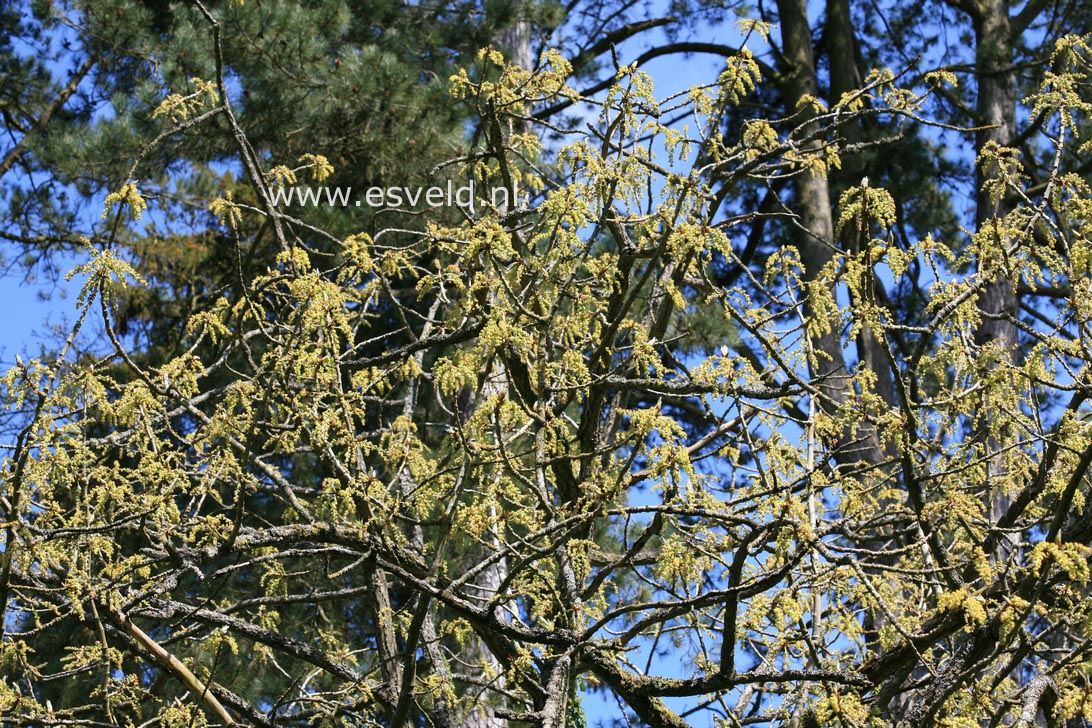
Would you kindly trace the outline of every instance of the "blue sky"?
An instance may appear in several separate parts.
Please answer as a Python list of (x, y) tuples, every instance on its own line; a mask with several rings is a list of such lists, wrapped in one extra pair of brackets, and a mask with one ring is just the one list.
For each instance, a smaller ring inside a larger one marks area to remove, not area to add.
[(0, 280), (0, 309), (3, 313), (0, 328), (0, 366), (5, 367), (13, 362), (16, 354), (33, 356), (39, 352), (41, 346), (49, 343), (45, 337), (50, 325), (60, 324), (71, 318), (75, 310), (75, 296), (81, 284), (77, 281), (66, 283), (62, 280), (56, 287), (47, 282), (25, 280), (20, 270), (8, 269)]
[[(26, 359), (39, 353), (42, 348), (57, 340), (48, 338), (49, 327), (63, 324), (66, 331), (76, 315), (76, 295), (82, 283), (82, 276), (70, 282), (28, 279), (20, 265), (8, 265), (0, 282), (0, 309), (6, 313), (0, 326), (0, 369), (13, 364), (17, 353)], [(687, 90), (692, 86), (714, 82), (724, 65), (724, 58), (703, 54), (697, 54), (689, 57), (675, 56), (655, 59), (641, 69), (653, 76), (657, 98), (662, 99)], [(583, 699), (583, 706), (592, 725), (601, 724), (609, 725), (622, 718), (618, 706), (613, 699), (602, 694), (586, 694)], [(623, 63), (630, 63), (645, 49), (664, 40), (663, 35), (657, 31), (647, 39), (628, 43), (619, 48), (619, 60)], [(734, 27), (721, 28), (703, 27), (697, 35), (704, 40), (738, 43), (740, 38)], [(653, 670), (662, 674), (677, 674), (682, 667), (676, 658), (670, 660), (652, 659)], [(82, 262), (75, 257), (59, 264), (62, 274)], [(706, 712), (704, 722), (700, 719), (693, 723), (698, 728), (712, 727), (712, 713)], [(643, 664), (647, 656), (647, 650), (643, 650), (639, 660)], [(16, 251), (8, 249), (5, 257), (10, 258)], [(87, 209), (94, 210), (99, 205), (93, 202)]]
[[(45, 335), (50, 324), (62, 324), (75, 318), (75, 295), (83, 281), (77, 278), (70, 283), (26, 280), (20, 266), (9, 266), (0, 282), (0, 305), (5, 314), (0, 330), (0, 367), (12, 363), (16, 354), (33, 355), (48, 341)], [(656, 59), (641, 69), (654, 78), (657, 97), (661, 99), (686, 90), (694, 85), (715, 81), (725, 59), (709, 55), (694, 55), (689, 57), (675, 56)], [(620, 718), (614, 700), (597, 695), (586, 695), (583, 706), (594, 724), (598, 719), (609, 723), (612, 718)], [(740, 37), (729, 19), (724, 27), (705, 26), (692, 29), (695, 39), (738, 45)], [(631, 62), (644, 49), (663, 40), (663, 35), (656, 31), (649, 39), (628, 43), (619, 48), (619, 60), (623, 63)], [(674, 655), (666, 659), (652, 660), (653, 670), (662, 674), (677, 674), (683, 667)], [(696, 728), (712, 727), (713, 712), (706, 711), (703, 719), (690, 718)], [(643, 663), (647, 655), (643, 653), (633, 657), (635, 663)], [(62, 270), (73, 267), (78, 261), (72, 260), (61, 265)], [(673, 708), (680, 708), (685, 701), (670, 701)]]
[[(12, 243), (7, 249), (0, 248), (0, 263), (8, 264), (0, 271), (0, 310), (4, 313), (0, 330), (0, 368), (13, 363), (15, 354), (36, 354), (47, 341), (50, 326), (66, 323), (74, 317), (76, 294), (82, 284), (81, 280), (66, 281), (37, 280), (18, 264), (10, 263), (17, 253)], [(657, 98), (661, 99), (686, 90), (695, 85), (713, 82), (723, 67), (724, 59), (706, 54), (694, 54), (689, 56), (671, 56), (654, 59), (641, 68), (654, 79)], [(742, 38), (729, 19), (723, 26), (700, 26), (689, 29), (693, 39), (737, 44)], [(662, 31), (656, 30), (644, 37), (619, 45), (619, 60), (623, 63), (632, 62), (641, 52), (666, 40)], [(82, 262), (77, 257), (58, 263), (62, 274)], [(106, 103), (96, 114), (102, 117), (113, 115)], [(98, 207), (93, 202), (88, 209)], [(752, 38), (753, 45), (760, 39)]]

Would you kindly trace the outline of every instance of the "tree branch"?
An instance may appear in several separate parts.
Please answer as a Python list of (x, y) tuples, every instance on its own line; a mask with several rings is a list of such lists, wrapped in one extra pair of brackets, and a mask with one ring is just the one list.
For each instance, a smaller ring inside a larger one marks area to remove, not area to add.
[(8, 152), (0, 163), (0, 179), (4, 176), (14, 165), (27, 149), (27, 143), (30, 139), (43, 131), (55, 113), (61, 109), (72, 95), (76, 92), (80, 83), (95, 64), (93, 58), (89, 57), (76, 71), (66, 85), (33, 125), (12, 149)]
[(217, 698), (201, 680), (194, 675), (184, 664), (144, 632), (119, 610), (103, 606), (104, 610), (117, 625), (129, 636), (144, 648), (153, 654), (163, 668), (173, 675), (197, 701), (204, 703), (211, 713), (217, 716), (224, 725), (232, 726), (237, 724)]

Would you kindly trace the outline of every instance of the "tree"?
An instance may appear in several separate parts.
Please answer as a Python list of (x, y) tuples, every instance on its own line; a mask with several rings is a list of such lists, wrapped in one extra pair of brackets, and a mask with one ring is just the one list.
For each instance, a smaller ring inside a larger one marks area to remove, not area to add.
[[(730, 725), (979, 725), (1087, 719), (1090, 523), (1083, 513), (1091, 457), (1087, 365), (1089, 189), (1073, 147), (1086, 143), (1088, 44), (1073, 36), (1056, 40), (1038, 90), (1029, 91), (1025, 159), (1000, 137), (979, 144), (979, 214), (966, 237), (901, 239), (906, 203), (875, 181), (838, 179), (837, 166), (859, 146), (947, 121), (928, 117), (956, 78), (949, 70), (872, 73), (825, 90), (802, 4), (779, 3), (781, 68), (752, 54), (770, 27), (750, 21), (717, 82), (665, 102), (636, 66), (618, 66), (598, 102), (572, 90), (570, 62), (552, 51), (529, 73), (489, 50), (449, 83), (477, 123), (471, 149), (453, 158), (453, 178), (535, 195), (516, 207), (483, 199), (470, 214), (425, 213), (423, 225), (352, 230), (344, 215), (277, 206), (273, 193), (305, 175), (349, 175), (326, 155), (300, 147), (297, 170), (261, 153), (230, 93), (222, 42), (235, 7), (196, 8), (213, 73), (147, 106), (161, 144), (200, 143), (202, 129), (218, 129), (247, 173), (211, 203), (216, 241), (242, 252), (263, 238), (270, 251), (218, 299), (208, 296), (186, 314), (186, 336), (155, 357), (139, 351), (115, 323), (148, 260), (114, 244), (149, 205), (144, 184), (127, 177), (106, 200), (109, 230), (86, 267), (79, 326), (99, 318), (110, 350), (75, 354), (76, 340), (55, 358), (18, 364), (4, 379), (9, 409), (29, 413), (3, 464), (5, 545), (0, 566), (2, 719), (13, 725), (77, 723), (456, 725), (476, 716), (513, 725), (582, 725), (579, 694), (602, 690), (644, 725), (682, 727), (704, 714)], [(544, 152), (530, 116), (571, 103), (595, 110), (593, 124), (553, 125), (565, 145)], [(990, 301), (1025, 289), (1051, 295), (1047, 308), (995, 308)], [(782, 113), (756, 116), (746, 102), (772, 81)], [(770, 190), (769, 203), (733, 209), (756, 190)], [(1008, 338), (986, 340), (984, 329), (1003, 324)], [(911, 289), (916, 307), (885, 292)], [(684, 112), (694, 125), (683, 131), (670, 121)]]

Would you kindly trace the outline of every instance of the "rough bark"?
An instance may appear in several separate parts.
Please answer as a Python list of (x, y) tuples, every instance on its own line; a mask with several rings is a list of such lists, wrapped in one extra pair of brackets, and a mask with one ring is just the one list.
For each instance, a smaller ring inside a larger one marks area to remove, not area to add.
[[(799, 216), (796, 241), (804, 267), (805, 282), (815, 282), (835, 252), (835, 233), (828, 177), (820, 171), (809, 169), (795, 177), (796, 209)], [(785, 66), (781, 82), (781, 93), (791, 111), (804, 96), (818, 97), (815, 60), (805, 0), (780, 0), (777, 4), (782, 33), (782, 50)], [(821, 396), (820, 406), (827, 412), (834, 412), (845, 403), (849, 395), (848, 371), (843, 353), (840, 331), (832, 327), (827, 330), (813, 335), (810, 340), (817, 357), (813, 378), (817, 381)], [(839, 442), (834, 444), (838, 463), (849, 466), (863, 464), (875, 465), (883, 461), (883, 452), (874, 430), (863, 428), (856, 435), (847, 427)], [(814, 113), (804, 106), (799, 112), (807, 125), (804, 130), (805, 137), (815, 131)], [(811, 314), (814, 310), (810, 301), (804, 301)], [(812, 151), (818, 147), (818, 140), (810, 143)]]
[[(980, 152), (989, 144), (1010, 145), (1016, 135), (1016, 87), (1008, 0), (980, 0), (973, 18), (976, 41), (976, 69), (978, 92), (976, 109), (980, 128), (976, 136), (976, 151)], [(1017, 329), (1014, 323), (1019, 311), (1017, 288), (1003, 271), (995, 271), (993, 280), (986, 286), (979, 299), (982, 321), (974, 336), (977, 346), (994, 347), (1000, 354), (997, 365), (1003, 367), (1017, 363)], [(997, 170), (980, 166), (977, 179), (976, 222), (979, 229), (990, 220), (1004, 216), (1010, 208), (1005, 195), (993, 197), (983, 189), (987, 180), (997, 175)], [(989, 467), (989, 476), (992, 482), (998, 483), (1005, 475), (1005, 467), (999, 452), (1003, 445), (992, 437), (988, 444), (994, 455)], [(1012, 499), (1000, 492), (995, 492), (990, 507), (990, 521), (996, 523), (1009, 507)], [(999, 540), (999, 552), (990, 555), (1004, 562), (1014, 546), (1012, 538)], [(985, 267), (990, 261), (979, 260), (980, 275), (986, 273)]]
[[(837, 104), (843, 95), (862, 87), (862, 77), (857, 62), (858, 44), (851, 16), (849, 0), (829, 0), (826, 4), (826, 22), (824, 37), (830, 72), (830, 105)], [(864, 324), (857, 338), (858, 358), (862, 366), (876, 374), (875, 392), (888, 407), (895, 407), (896, 399), (889, 357), (884, 350), (884, 344), (869, 324)], [(848, 186), (860, 184), (870, 173), (860, 154), (849, 154), (842, 159), (842, 170), (834, 177)], [(868, 122), (862, 120), (860, 124), (847, 124), (841, 131), (845, 144), (854, 145), (867, 141), (868, 132), (862, 125)], [(863, 244), (867, 244), (867, 235), (848, 230), (843, 231), (842, 242), (848, 250), (859, 253)]]
[[(1010, 144), (1015, 136), (1015, 87), (1008, 0), (981, 0), (973, 20), (976, 42), (976, 68), (978, 95), (976, 108), (980, 129), (976, 135), (976, 151), (980, 151), (991, 142), (1004, 146)], [(983, 292), (979, 304), (984, 319), (976, 334), (976, 343), (983, 345), (991, 342), (1014, 357), (1017, 342), (1016, 327), (1009, 321), (998, 316), (1016, 316), (1018, 304), (1017, 295), (1011, 282), (999, 275)], [(980, 225), (992, 218), (1004, 215), (1007, 210), (1004, 195), (995, 200), (983, 189), (984, 182), (996, 175), (996, 170), (980, 167), (977, 180), (976, 223)]]

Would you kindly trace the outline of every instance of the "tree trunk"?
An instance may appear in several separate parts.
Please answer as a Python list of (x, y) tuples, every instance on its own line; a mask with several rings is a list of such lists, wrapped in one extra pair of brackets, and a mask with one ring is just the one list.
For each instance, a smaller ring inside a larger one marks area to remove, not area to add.
[[(860, 88), (862, 79), (857, 62), (857, 40), (852, 23), (849, 0), (827, 0), (824, 35), (830, 71), (829, 106), (837, 104), (844, 94)], [(889, 358), (884, 349), (885, 344), (866, 322), (857, 337), (858, 359), (863, 367), (875, 373), (875, 392), (888, 407), (897, 406)], [(834, 177), (848, 186), (858, 185), (869, 173), (860, 154), (850, 154), (843, 158), (841, 172)], [(842, 243), (847, 251), (860, 254), (862, 245), (868, 245), (868, 235), (847, 228), (842, 235)], [(841, 132), (847, 146), (868, 141), (868, 131), (861, 126), (868, 121), (863, 120), (858, 124), (848, 124)]]
[[(795, 178), (795, 207), (800, 219), (795, 241), (804, 267), (803, 278), (808, 283), (818, 280), (823, 269), (834, 255), (836, 240), (828, 176), (814, 169), (808, 169)], [(798, 101), (806, 96), (819, 97), (815, 60), (805, 0), (778, 0), (778, 12), (782, 33), (782, 52), (786, 65), (780, 90), (788, 113), (796, 113)], [(843, 406), (852, 394), (842, 346), (841, 333), (835, 321), (827, 331), (810, 335), (810, 344), (815, 354), (812, 375), (822, 395), (818, 404), (824, 412), (833, 413)], [(846, 426), (837, 441), (829, 444), (839, 466), (848, 468), (882, 463), (885, 456), (875, 429), (862, 422), (860, 427)], [(844, 47), (839, 47), (837, 68), (832, 58), (832, 79), (837, 74), (839, 85), (854, 87), (855, 66), (852, 57), (852, 30), (847, 26), (837, 39)], [(866, 366), (878, 366), (879, 345), (871, 331), (864, 331), (859, 341), (863, 361)], [(794, 728), (810, 718), (810, 709), (802, 692), (789, 723)], [(822, 595), (817, 595), (812, 607), (812, 629), (818, 634), (823, 610)], [(817, 317), (813, 301), (805, 299), (807, 317), (813, 320)], [(816, 121), (805, 118), (809, 122), (803, 133), (809, 138), (817, 130)], [(809, 511), (815, 512), (815, 500), (820, 494), (811, 493)], [(848, 3), (836, 9), (848, 21)], [(802, 107), (800, 113), (815, 116), (809, 107)], [(817, 150), (820, 142), (816, 140), (810, 144), (810, 150)]]
[[(526, 69), (533, 69), (530, 24), (521, 9), (517, 9), (517, 15), (513, 22), (497, 34), (496, 43), (510, 61)], [(478, 584), (483, 602), (487, 602), (495, 597), (508, 574), (508, 560), (502, 557), (483, 572)], [(507, 721), (496, 716), (494, 706), (490, 706), (485, 698), (490, 691), (482, 691), (483, 700), (465, 718), (466, 728), (505, 728)], [(509, 386), (502, 362), (495, 360), (477, 397), (477, 403), (487, 401), (496, 394), (506, 393)], [(471, 660), (477, 657), (487, 669), (495, 674), (494, 686), (499, 694), (505, 687), (504, 668), (482, 640), (477, 640), (471, 651)], [(495, 547), (499, 548), (500, 538), (496, 535), (493, 540)]]
[[(991, 142), (1007, 147), (1015, 139), (1016, 109), (1015, 77), (1008, 0), (980, 0), (977, 14), (973, 19), (976, 38), (976, 66), (978, 90), (977, 111), (979, 130), (976, 135), (976, 151), (980, 152)], [(979, 305), (983, 318), (975, 334), (976, 345), (994, 347), (1001, 353), (996, 365), (1004, 367), (1017, 362), (1017, 327), (1010, 321), (1017, 316), (1019, 303), (1015, 286), (1003, 272), (997, 272), (980, 296)], [(979, 229), (991, 219), (1003, 216), (1011, 209), (1003, 194), (994, 199), (982, 189), (986, 181), (997, 174), (997, 170), (979, 167), (977, 182), (976, 223)], [(988, 444), (993, 455), (989, 468), (989, 478), (994, 488), (1004, 478), (1006, 471), (1000, 451), (1003, 444), (992, 437)], [(1010, 498), (998, 490), (994, 490), (989, 509), (990, 522), (995, 523), (1009, 507)], [(1013, 538), (1000, 540), (996, 558), (1004, 563), (1013, 547)], [(986, 261), (979, 260), (979, 272), (983, 271)]]
[[(800, 216), (796, 242), (804, 267), (804, 281), (811, 282), (817, 280), (823, 268), (831, 259), (835, 251), (835, 235), (829, 185), (826, 175), (810, 168), (795, 177), (796, 200), (795, 208)], [(805, 0), (778, 0), (778, 10), (782, 31), (782, 52), (787, 66), (781, 82), (781, 92), (790, 114), (794, 111), (798, 100), (806, 96), (819, 97), (811, 35), (807, 19)], [(849, 394), (848, 372), (843, 353), (840, 331), (832, 327), (827, 331), (811, 336), (811, 344), (818, 356), (812, 376), (818, 381), (822, 399), (820, 406), (825, 412), (833, 412), (846, 402)], [(883, 452), (875, 432), (870, 428), (861, 428), (856, 435), (848, 427), (835, 446), (838, 463), (849, 466), (865, 463), (874, 465), (883, 461)], [(814, 315), (811, 301), (804, 301), (810, 314)], [(809, 135), (815, 130), (813, 121), (804, 134)], [(810, 150), (819, 149), (817, 140), (810, 143)], [(800, 113), (815, 116), (808, 108)]]
[[(981, 0), (974, 22), (978, 92), (977, 107), (977, 122), (981, 128), (976, 135), (976, 151), (980, 152), (990, 141), (1004, 146), (1010, 144), (1015, 136), (1015, 88), (1008, 0)], [(979, 304), (985, 317), (976, 334), (976, 343), (983, 345), (993, 341), (1013, 358), (1017, 341), (1016, 328), (1011, 322), (989, 318), (998, 314), (1016, 315), (1018, 302), (1015, 290), (1006, 278), (999, 276), (983, 292)], [(996, 170), (979, 168), (977, 183), (976, 223), (980, 226), (990, 219), (1007, 213), (1004, 195), (995, 201), (983, 189), (983, 183), (996, 174)]]

